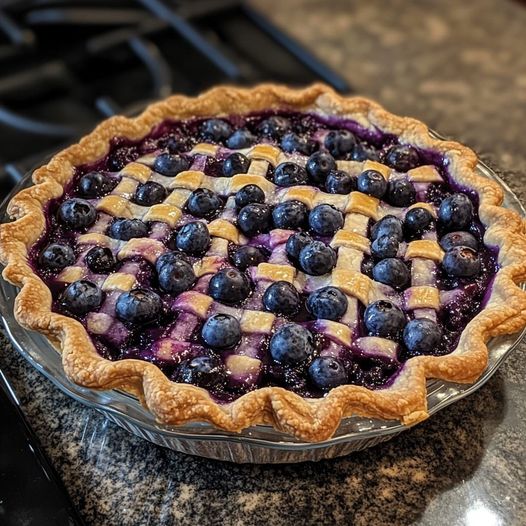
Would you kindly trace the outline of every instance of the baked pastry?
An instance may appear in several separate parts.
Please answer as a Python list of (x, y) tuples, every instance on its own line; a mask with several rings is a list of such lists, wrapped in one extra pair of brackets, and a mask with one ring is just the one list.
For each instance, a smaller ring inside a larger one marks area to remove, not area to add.
[(526, 276), (526, 241), (522, 219), (502, 206), (501, 187), (475, 173), (476, 155), (464, 145), (433, 139), (424, 123), (392, 115), (367, 99), (342, 97), (321, 84), (300, 90), (264, 84), (252, 89), (216, 88), (196, 98), (175, 96), (153, 105), (135, 120), (117, 116), (104, 122), (81, 141), (59, 153), (33, 174), (34, 186), (17, 193), (8, 207), (14, 222), (1, 226), (1, 258), (6, 279), (21, 289), (16, 302), (16, 317), (25, 327), (42, 332), (62, 353), (64, 370), (73, 382), (96, 389), (121, 388), (138, 396), (160, 422), (173, 425), (200, 419), (232, 432), (263, 422), (308, 441), (321, 441), (333, 435), (343, 417), (353, 415), (400, 420), (408, 426), (426, 418), (426, 378), (437, 378), (457, 382), (474, 382), (487, 364), (489, 338), (516, 331), (526, 324), (526, 294), (517, 286)]

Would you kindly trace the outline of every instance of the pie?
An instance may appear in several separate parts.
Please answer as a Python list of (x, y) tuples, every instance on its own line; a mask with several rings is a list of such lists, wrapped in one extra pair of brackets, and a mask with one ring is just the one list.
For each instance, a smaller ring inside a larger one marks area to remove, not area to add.
[(298, 91), (268, 84), (249, 89), (218, 87), (194, 99), (176, 95), (151, 106), (137, 118), (112, 117), (79, 142), (61, 152), (33, 174), (34, 185), (17, 193), (8, 206), (13, 221), (0, 227), (0, 260), (5, 264), (4, 277), (19, 288), (15, 316), (23, 326), (43, 333), (61, 352), (65, 372), (74, 383), (96, 389), (120, 388), (137, 396), (161, 423), (174, 425), (204, 420), (233, 433), (256, 424), (270, 424), (305, 441), (322, 441), (332, 436), (344, 416), (398, 419), (409, 426), (426, 418), (426, 379), (434, 378), (463, 383), (473, 383), (487, 366), (489, 338), (519, 330), (526, 325), (526, 295), (518, 285), (526, 278), (526, 241), (524, 224), (517, 214), (501, 206), (503, 193), (498, 184), (475, 173), (477, 156), (466, 146), (433, 138), (422, 122), (393, 115), (367, 99), (342, 97), (321, 84)]

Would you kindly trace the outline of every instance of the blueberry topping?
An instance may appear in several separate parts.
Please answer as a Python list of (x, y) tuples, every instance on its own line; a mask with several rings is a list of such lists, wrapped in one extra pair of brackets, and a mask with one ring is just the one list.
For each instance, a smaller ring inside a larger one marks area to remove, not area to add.
[(345, 295), (339, 288), (331, 286), (327, 286), (312, 292), (308, 297), (306, 305), (309, 312), (317, 319), (326, 319), (335, 321), (339, 321), (343, 316), (347, 310), (348, 305), (348, 301)]
[(302, 202), (295, 200), (291, 200), (277, 204), (272, 213), (273, 220), (275, 228), (286, 229), (290, 229), (295, 230), (303, 227), (307, 224), (308, 211), (307, 207)]
[(328, 175), (325, 183), (325, 187), (328, 193), (335, 194), (348, 194), (352, 191), (356, 190), (357, 186), (357, 180), (346, 172), (339, 170), (333, 170)]
[(380, 220), (374, 224), (371, 230), (371, 239), (374, 240), (379, 237), (385, 235), (393, 237), (399, 241), (402, 241), (403, 237), (403, 226), (402, 221), (394, 216), (390, 215), (386, 215)]
[(207, 227), (202, 221), (196, 221), (185, 224), (177, 233), (176, 238), (176, 247), (187, 254), (193, 256), (201, 256), (207, 251), (210, 246), (210, 235)]
[(344, 221), (343, 214), (338, 210), (332, 206), (327, 204), (321, 204), (312, 209), (309, 215), (309, 226), (315, 233), (321, 236), (332, 236), (343, 227)]
[(304, 362), (311, 357), (314, 351), (314, 338), (311, 332), (302, 326), (294, 323), (289, 323), (280, 327), (271, 338), (269, 348), (273, 360), (281, 364), (293, 366)]
[(167, 255), (164, 260), (158, 261), (162, 258), (158, 259), (156, 263), (159, 284), (162, 290), (173, 295), (177, 295), (191, 288), (195, 281), (196, 277), (192, 265), (184, 258), (175, 256), (170, 259)]
[(294, 315), (299, 310), (301, 301), (299, 294), (295, 287), (291, 284), (285, 281), (278, 281), (271, 284), (266, 290), (263, 297), (263, 304), (266, 310), (276, 314), (282, 314), (288, 316)]
[(107, 247), (95, 246), (88, 251), (85, 257), (85, 261), (90, 271), (99, 274), (107, 274), (111, 272), (115, 269), (117, 262), (111, 250)]
[(220, 119), (209, 119), (202, 123), (201, 128), (200, 128), (203, 139), (214, 142), (221, 142), (225, 141), (232, 135), (233, 131), (232, 127), (229, 123), (224, 120)]
[(210, 347), (218, 349), (224, 349), (231, 348), (237, 344), (241, 338), (241, 328), (237, 319), (227, 314), (217, 314), (207, 319), (202, 328), (201, 334), (204, 342)]
[(390, 179), (388, 183), (387, 190), (384, 198), (390, 205), (398, 207), (407, 207), (414, 203), (416, 198), (416, 192), (412, 183), (406, 179)]
[(357, 142), (352, 151), (350, 155), (350, 159), (354, 161), (362, 162), (368, 160), (379, 161), (378, 152), (372, 147), (360, 142)]
[(307, 181), (307, 173), (303, 167), (293, 162), (284, 162), (277, 166), (274, 173), (274, 181), (277, 186), (286, 187), (305, 184)]
[(39, 261), (42, 266), (53, 271), (61, 270), (67, 266), (73, 264), (75, 260), (75, 255), (73, 249), (68, 245), (60, 243), (49, 243), (42, 251), (39, 258)]
[(298, 261), (301, 250), (313, 241), (310, 235), (301, 231), (290, 236), (287, 241), (286, 246), (286, 250), (288, 257), (294, 261)]
[(374, 280), (390, 286), (398, 290), (402, 289), (409, 283), (410, 277), (410, 273), (405, 263), (399, 259), (391, 258), (387, 258), (382, 260), (373, 267), (373, 274)]
[(107, 166), (110, 171), (118, 171), (122, 170), (125, 166), (134, 160), (137, 156), (136, 148), (132, 146), (132, 147), (126, 146), (119, 148), (110, 153), (107, 160)]
[(333, 157), (328, 152), (318, 151), (310, 156), (306, 164), (306, 170), (310, 179), (317, 184), (324, 184), (330, 172), (337, 169), (336, 163)]
[(334, 250), (320, 241), (313, 241), (306, 246), (300, 251), (299, 260), (301, 267), (307, 274), (314, 275), (322, 275), (327, 273), (333, 269), (336, 263), (336, 254)]
[(136, 325), (145, 325), (158, 320), (162, 312), (162, 301), (158, 294), (151, 290), (147, 289), (135, 289), (128, 292), (121, 294), (118, 299), (115, 308), (116, 315), (119, 320)]
[(173, 177), (183, 171), (188, 170), (190, 163), (188, 158), (181, 155), (165, 153), (158, 156), (155, 160), (153, 166), (154, 171), (166, 176)]
[(270, 226), (271, 212), (271, 207), (265, 204), (253, 203), (245, 206), (239, 211), (237, 222), (239, 229), (247, 236), (251, 237), (269, 230)]
[(397, 171), (403, 173), (418, 166), (420, 163), (419, 155), (417, 151), (414, 147), (407, 145), (394, 145), (386, 153), (384, 159), (385, 164), (386, 164)]
[(361, 267), (361, 273), (371, 278), (372, 280), (373, 276), (373, 270), (375, 263), (373, 259), (368, 257), (362, 260)]
[(430, 228), (433, 222), (433, 217), (431, 213), (425, 208), (419, 207), (415, 207), (408, 211), (405, 217), (404, 226), (407, 232), (411, 234), (421, 234)]
[(325, 138), (324, 143), (325, 146), (332, 156), (338, 158), (343, 156), (353, 150), (356, 143), (356, 140), (353, 134), (347, 130), (333, 130), (328, 133)]
[(262, 189), (255, 184), (250, 184), (243, 187), (236, 193), (235, 198), (235, 203), (238, 208), (242, 208), (247, 205), (253, 203), (257, 203), (261, 204), (265, 202), (265, 195)]
[(222, 202), (219, 196), (212, 191), (204, 188), (199, 188), (191, 193), (187, 202), (187, 208), (190, 214), (197, 217), (210, 219), (218, 213), (222, 206)]
[(316, 358), (315, 358), (309, 367), (308, 372), (311, 382), (319, 389), (325, 391), (344, 384), (348, 383), (348, 376), (344, 364), (338, 359), (331, 356), (321, 356)]
[(163, 202), (166, 197), (167, 193), (165, 187), (158, 183), (152, 181), (148, 181), (148, 182), (138, 185), (134, 197), (134, 201), (138, 204), (144, 206), (151, 206)]
[(279, 139), (283, 134), (289, 130), (291, 125), (289, 119), (279, 116), (271, 116), (260, 123), (257, 128), (258, 133), (271, 138), (275, 139)]
[(364, 315), (364, 322), (367, 329), (371, 335), (386, 338), (397, 339), (405, 326), (406, 320), (402, 311), (395, 305), (389, 301), (381, 300), (369, 305), (366, 309)]
[(172, 136), (165, 141), (164, 146), (170, 154), (175, 154), (183, 152), (188, 149), (188, 145), (182, 137), (178, 137)]
[(96, 221), (97, 215), (96, 209), (87, 200), (76, 198), (65, 200), (60, 206), (58, 212), (59, 220), (66, 226), (73, 229), (77, 229), (89, 227)]
[(314, 151), (316, 149), (317, 143), (307, 137), (303, 137), (291, 132), (284, 135), (281, 141), (281, 147), (283, 151), (290, 153), (296, 152), (300, 153), (304, 155), (311, 155)]
[(222, 168), (224, 176), (229, 177), (242, 173), (246, 173), (248, 169), (250, 164), (250, 160), (244, 155), (240, 153), (236, 152), (231, 154), (227, 157), (223, 163), (223, 168)]
[(479, 273), (481, 265), (479, 257), (476, 251), (466, 246), (454, 246), (446, 252), (442, 262), (443, 267), (447, 274), (456, 277), (472, 277)]
[(62, 294), (60, 301), (62, 307), (73, 314), (82, 315), (95, 310), (102, 304), (103, 298), (103, 293), (99, 287), (90, 281), (86, 280), (81, 280), (71, 283)]
[(413, 353), (429, 353), (438, 346), (441, 340), (442, 334), (441, 330), (434, 321), (424, 318), (417, 319), (414, 319), (408, 322), (403, 331), (403, 341), (409, 351)]
[(387, 182), (384, 176), (379, 172), (375, 170), (366, 170), (360, 174), (357, 180), (357, 188), (360, 192), (379, 198), (383, 197), (387, 189)]
[(473, 235), (468, 232), (456, 231), (458, 232), (451, 232), (445, 235), (441, 238), (440, 243), (441, 247), (446, 251), (456, 246), (465, 246), (473, 249), (474, 250), (478, 250), (479, 245), (477, 239)]
[(250, 293), (250, 284), (248, 278), (242, 273), (236, 269), (232, 268), (226, 268), (216, 273), (210, 280), (208, 288), (208, 294), (216, 300), (226, 304), (236, 304), (246, 299)]
[(396, 257), (398, 251), (399, 245), (399, 241), (394, 237), (383, 235), (376, 238), (371, 245), (371, 255), (374, 257), (379, 259), (392, 258)]
[(465, 194), (457, 193), (448, 197), (442, 201), (439, 209), (438, 216), (441, 224), (447, 231), (462, 230), (467, 230), (473, 219), (473, 205), (469, 198)]
[(116, 185), (119, 180), (108, 177), (100, 172), (93, 171), (82, 176), (79, 182), (79, 190), (82, 195), (87, 198), (98, 198), (110, 192)]
[(232, 262), (239, 270), (244, 271), (248, 268), (252, 266), (256, 266), (263, 262), (267, 260), (266, 254), (259, 248), (247, 245), (245, 245), (238, 248), (233, 254), (231, 258)]
[(144, 222), (138, 219), (114, 219), (111, 224), (108, 230), (108, 235), (115, 239), (127, 241), (133, 238), (148, 237), (148, 227)]
[(174, 380), (184, 383), (190, 384), (209, 389), (218, 387), (224, 384), (226, 380), (226, 371), (220, 359), (214, 356), (197, 356), (199, 357), (184, 361), (181, 365), (177, 375), (175, 376)]
[(226, 141), (226, 146), (231, 149), (242, 149), (250, 147), (256, 143), (257, 139), (251, 132), (245, 129), (239, 129), (234, 132)]

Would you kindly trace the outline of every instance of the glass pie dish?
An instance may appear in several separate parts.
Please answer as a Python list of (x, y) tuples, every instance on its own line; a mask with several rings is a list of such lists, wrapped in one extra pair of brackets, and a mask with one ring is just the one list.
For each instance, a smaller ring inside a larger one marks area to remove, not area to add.
[[(194, 423), (178, 426), (159, 425), (147, 410), (143, 408), (135, 397), (118, 390), (100, 391), (84, 388), (73, 383), (64, 374), (60, 355), (42, 335), (23, 329), (14, 319), (13, 308), (17, 289), (2, 279), (0, 283), (0, 304), (2, 319), (6, 331), (17, 349), (34, 367), (68, 395), (105, 415), (108, 419), (134, 434), (154, 443), (177, 451), (215, 459), (244, 463), (284, 463), (319, 460), (341, 456), (370, 447), (394, 437), (408, 428), (397, 421), (388, 421), (357, 417), (345, 418), (331, 439), (322, 442), (312, 443), (303, 442), (270, 426), (260, 425), (249, 428), (238, 434), (221, 431), (207, 423)], [(467, 385), (455, 384), (431, 379), (427, 385), (428, 410), (431, 415), (450, 404), (467, 396), (483, 385), (492, 376), (499, 366), (515, 348), (525, 331), (518, 334), (496, 338), (489, 343), (490, 355), (487, 369), (475, 384)], [(478, 170), (480, 175), (497, 180), (505, 190), (504, 206), (526, 217), (526, 211), (517, 198), (501, 179), (483, 163), (479, 163)], [(6, 207), (10, 197), (32, 182), (29, 173), (4, 202), (0, 210), (2, 222), (7, 220)]]

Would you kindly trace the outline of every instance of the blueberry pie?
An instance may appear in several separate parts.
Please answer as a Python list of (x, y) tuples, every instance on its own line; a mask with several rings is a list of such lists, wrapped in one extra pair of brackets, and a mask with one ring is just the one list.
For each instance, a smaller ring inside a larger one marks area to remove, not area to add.
[(17, 193), (8, 207), (14, 221), (1, 226), (0, 255), (6, 279), (20, 288), (15, 311), (20, 324), (45, 334), (62, 352), (64, 369), (73, 382), (97, 389), (121, 388), (137, 395), (161, 423), (172, 424), (203, 420), (233, 432), (263, 422), (308, 441), (322, 441), (332, 435), (343, 417), (354, 415), (399, 420), (409, 425), (426, 418), (426, 378), (468, 383), (476, 380), (487, 364), (489, 338), (516, 331), (526, 324), (526, 297), (518, 285), (526, 278), (526, 240), (522, 218), (501, 206), (503, 192), (497, 184), (474, 173), (477, 157), (463, 145), (432, 139), (426, 126), (416, 120), (394, 116), (367, 99), (342, 97), (320, 84), (300, 91), (266, 84), (253, 89), (217, 88), (197, 98), (175, 96), (151, 106), (137, 119), (113, 117), (33, 173), (34, 186)]

